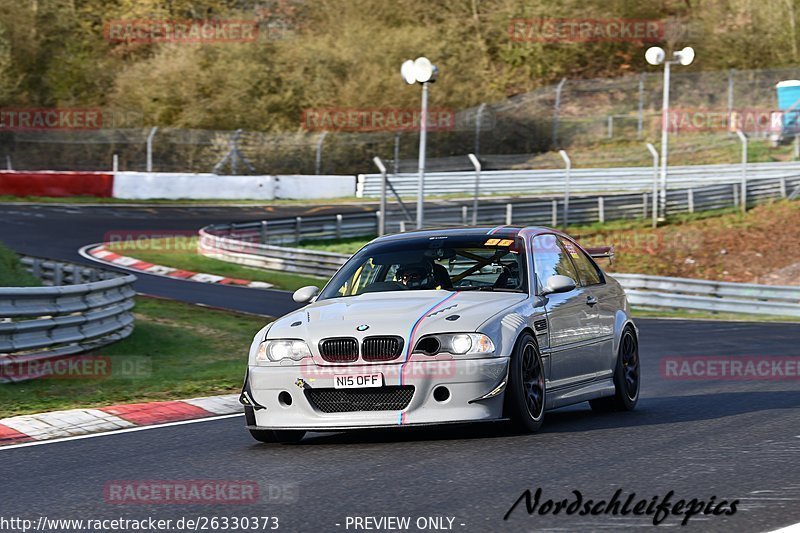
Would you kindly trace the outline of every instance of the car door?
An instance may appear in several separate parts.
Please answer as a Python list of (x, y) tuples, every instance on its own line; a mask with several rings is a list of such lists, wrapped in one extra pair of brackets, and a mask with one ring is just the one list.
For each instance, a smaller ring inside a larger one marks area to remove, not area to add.
[(576, 281), (576, 288), (572, 291), (544, 296), (548, 326), (549, 348), (551, 356), (549, 388), (556, 389), (593, 378), (593, 371), (587, 369), (587, 362), (592, 356), (591, 345), (594, 339), (593, 325), (590, 319), (591, 306), (587, 305), (587, 292), (580, 284), (579, 275), (569, 255), (555, 234), (545, 234), (534, 237), (532, 244), (532, 251), (538, 294), (551, 275), (565, 275)]
[(613, 350), (614, 327), (616, 315), (616, 301), (612, 296), (609, 288), (605, 281), (605, 277), (600, 269), (582, 248), (566, 237), (559, 236), (562, 245), (569, 255), (579, 276), (579, 282), (585, 293), (585, 301), (588, 308), (588, 318), (593, 340), (593, 348), (589, 350), (589, 357), (584, 363), (585, 370), (598, 373), (598, 377), (603, 377), (612, 371), (615, 361)]

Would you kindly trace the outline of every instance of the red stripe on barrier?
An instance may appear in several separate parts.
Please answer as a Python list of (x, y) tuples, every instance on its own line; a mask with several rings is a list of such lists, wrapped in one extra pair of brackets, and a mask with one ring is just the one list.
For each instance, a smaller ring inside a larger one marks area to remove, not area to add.
[(10, 444), (18, 442), (23, 442), (33, 440), (30, 436), (24, 434), (4, 425), (0, 424), (0, 444)]
[(119, 417), (138, 425), (147, 425), (208, 417), (214, 414), (191, 404), (179, 401), (165, 401), (134, 404), (130, 404), (101, 408), (100, 410)]
[(43, 172), (0, 171), (0, 195), (61, 197), (78, 196), (111, 197), (113, 190), (113, 174), (86, 172)]

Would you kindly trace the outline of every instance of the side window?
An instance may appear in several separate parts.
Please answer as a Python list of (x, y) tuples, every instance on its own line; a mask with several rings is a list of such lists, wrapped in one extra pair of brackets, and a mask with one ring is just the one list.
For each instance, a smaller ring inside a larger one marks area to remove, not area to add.
[(579, 276), (570, 258), (555, 235), (541, 235), (534, 238), (533, 243), (533, 250), (534, 266), (540, 287), (544, 285), (550, 276), (555, 275), (562, 275), (567, 276), (579, 283)]
[(559, 238), (563, 246), (567, 251), (573, 262), (578, 272), (581, 286), (588, 286), (602, 283), (603, 277), (593, 262), (586, 256), (584, 252), (573, 243), (567, 239)]

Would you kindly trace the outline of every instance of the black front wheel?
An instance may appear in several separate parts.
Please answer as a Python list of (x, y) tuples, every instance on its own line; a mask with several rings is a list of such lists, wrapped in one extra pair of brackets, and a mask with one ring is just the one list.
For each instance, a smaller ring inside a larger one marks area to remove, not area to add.
[(509, 379), (506, 392), (506, 412), (518, 429), (528, 432), (536, 432), (543, 423), (546, 400), (545, 376), (543, 363), (534, 338), (526, 332), (518, 340), (510, 360)]
[(640, 386), (640, 364), (638, 346), (638, 340), (632, 326), (627, 326), (621, 336), (614, 376), (615, 395), (608, 397), (591, 400), (590, 404), (593, 410), (604, 412), (613, 411), (630, 411), (634, 409), (638, 401)]

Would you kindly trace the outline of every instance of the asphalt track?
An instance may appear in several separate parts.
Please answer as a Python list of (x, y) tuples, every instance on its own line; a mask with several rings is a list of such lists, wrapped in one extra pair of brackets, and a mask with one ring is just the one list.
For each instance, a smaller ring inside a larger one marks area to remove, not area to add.
[[(112, 234), (122, 238), (144, 234), (170, 234), (185, 235), (195, 232), (207, 224), (292, 216), (313, 212), (317, 214), (350, 212), (368, 209), (364, 204), (356, 205), (343, 204), (327, 206), (288, 205), (265, 207), (235, 207), (225, 206), (209, 207), (187, 206), (125, 207), (110, 205), (89, 206), (67, 205), (0, 204), (0, 241), (21, 253), (96, 265), (80, 256), (77, 251), (82, 246), (107, 240)], [(157, 276), (137, 273), (138, 280), (134, 288), (139, 292), (184, 301), (272, 316), (279, 316), (297, 307), (288, 292), (256, 290), (167, 279)]]
[[(746, 356), (797, 357), (800, 329), (796, 324), (762, 324), (640, 319), (643, 391), (638, 410), (624, 414), (594, 414), (585, 404), (548, 413), (542, 430), (536, 435), (518, 435), (499, 425), (334, 434), (311, 434), (298, 445), (256, 444), (244, 430), (242, 417), (0, 450), (0, 517), (96, 519), (104, 518), (163, 519), (190, 517), (278, 516), (283, 531), (347, 531), (347, 516), (411, 516), (411, 532), (418, 517), (452, 516), (454, 531), (607, 530), (652, 527), (652, 516), (528, 515), (521, 504), (505, 522), (502, 518), (524, 490), (542, 488), (542, 500), (572, 498), (575, 489), (591, 500), (610, 499), (617, 489), (647, 500), (674, 491), (673, 500), (740, 500), (733, 516), (696, 516), (689, 521), (686, 531), (767, 531), (800, 522), (800, 383), (797, 379), (736, 381), (667, 379), (660, 371), (661, 358), (672, 356)], [(19, 251), (75, 260), (77, 246), (99, 240), (108, 229), (196, 228), (213, 220), (231, 220), (230, 208), (216, 213), (160, 207), (152, 220), (113, 208), (0, 207), (1, 238)], [(258, 503), (245, 505), (111, 504), (104, 497), (104, 486), (113, 480), (236, 480), (257, 482), (262, 492)], [(229, 307), (269, 304), (260, 291), (194, 284), (183, 293), (158, 282), (152, 289), (215, 305), (222, 300)], [(659, 527), (677, 528), (683, 516), (670, 516)], [(260, 218), (264, 213), (238, 211), (236, 219)]]

